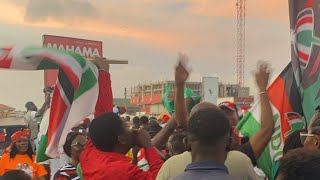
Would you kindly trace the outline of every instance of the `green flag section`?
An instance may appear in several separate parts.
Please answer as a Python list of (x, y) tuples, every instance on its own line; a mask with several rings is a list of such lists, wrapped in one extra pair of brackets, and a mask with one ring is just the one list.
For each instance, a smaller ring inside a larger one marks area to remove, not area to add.
[(41, 135), (38, 148), (37, 151), (36, 162), (42, 162), (47, 160), (50, 159), (45, 153), (47, 144), (48, 142), (48, 136), (46, 135)]
[(168, 84), (170, 85), (167, 85), (165, 90), (162, 96), (162, 103), (163, 105), (166, 109), (171, 116), (174, 112), (174, 103), (173, 99), (172, 101), (169, 100), (169, 96), (172, 88), (172, 84)]
[[(268, 88), (268, 93), (273, 112), (273, 119), (275, 123), (274, 133), (273, 134), (271, 140), (260, 157), (257, 162), (258, 166), (262, 169), (269, 178), (271, 177), (273, 164), (277, 160), (282, 156), (283, 144), (290, 132), (297, 130), (305, 126), (305, 122), (302, 117), (303, 113), (301, 106), (301, 102), (296, 83), (294, 79), (292, 67), (290, 63)], [(243, 136), (253, 137), (261, 127), (260, 124), (261, 121), (260, 116), (260, 105), (259, 100), (250, 110), (240, 122), (237, 126)]]
[[(175, 109), (174, 104), (175, 104), (174, 100), (170, 100), (170, 93), (172, 89), (173, 85), (172, 84), (168, 84), (162, 96), (162, 103), (163, 105), (169, 113), (171, 115), (174, 113)], [(188, 108), (188, 112), (190, 112), (193, 106), (194, 106), (200, 102), (201, 100), (201, 96), (196, 95), (190, 88), (185, 88), (184, 91), (184, 98), (186, 99), (190, 99), (192, 100)]]

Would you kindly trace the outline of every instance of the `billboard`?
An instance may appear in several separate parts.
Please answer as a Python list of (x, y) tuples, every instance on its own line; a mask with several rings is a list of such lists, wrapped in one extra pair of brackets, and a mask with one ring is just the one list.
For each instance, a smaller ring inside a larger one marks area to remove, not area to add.
[(219, 81), (217, 77), (203, 77), (202, 81), (203, 89), (203, 101), (212, 102), (210, 103), (217, 104), (218, 97), (219, 91), (219, 86), (218, 81)]
[[(95, 56), (103, 57), (103, 51), (102, 42), (98, 41), (82, 39), (66, 37), (49, 35), (43, 35), (43, 46), (46, 47), (54, 48), (65, 51), (73, 51), (87, 58), (92, 58)], [(46, 70), (44, 74), (44, 83), (45, 87), (50, 86), (54, 86), (56, 82), (58, 71), (56, 70)]]

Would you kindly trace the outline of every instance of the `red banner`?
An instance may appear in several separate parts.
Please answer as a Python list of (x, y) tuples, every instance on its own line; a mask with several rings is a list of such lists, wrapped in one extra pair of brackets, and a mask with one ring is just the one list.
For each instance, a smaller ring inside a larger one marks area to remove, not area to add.
[[(69, 51), (73, 51), (87, 58), (93, 58), (94, 56), (98, 56), (103, 57), (103, 53), (102, 42), (100, 41), (87, 40), (83, 39), (65, 37), (49, 35), (43, 35), (43, 46), (45, 47), (56, 48), (60, 50)], [(50, 86), (54, 86), (56, 82), (58, 71), (56, 70), (46, 70), (44, 74), (44, 83), (45, 87)]]

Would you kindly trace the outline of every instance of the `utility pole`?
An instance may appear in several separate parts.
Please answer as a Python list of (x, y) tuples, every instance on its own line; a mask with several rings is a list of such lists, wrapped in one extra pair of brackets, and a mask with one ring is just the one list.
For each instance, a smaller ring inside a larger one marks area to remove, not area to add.
[(127, 88), (124, 88), (124, 92), (125, 100), (125, 106), (127, 110), (127, 105), (128, 107), (127, 102)]

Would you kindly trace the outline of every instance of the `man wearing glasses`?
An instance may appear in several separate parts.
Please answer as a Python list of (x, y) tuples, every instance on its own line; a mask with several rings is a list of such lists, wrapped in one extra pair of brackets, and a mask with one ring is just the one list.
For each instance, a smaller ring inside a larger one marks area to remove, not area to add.
[(311, 150), (315, 150), (320, 149), (320, 106), (318, 106), (316, 110), (317, 110), (317, 112), (313, 117), (310, 122), (310, 124), (308, 128), (308, 132), (306, 133), (300, 133), (300, 135), (301, 141), (305, 148)]

